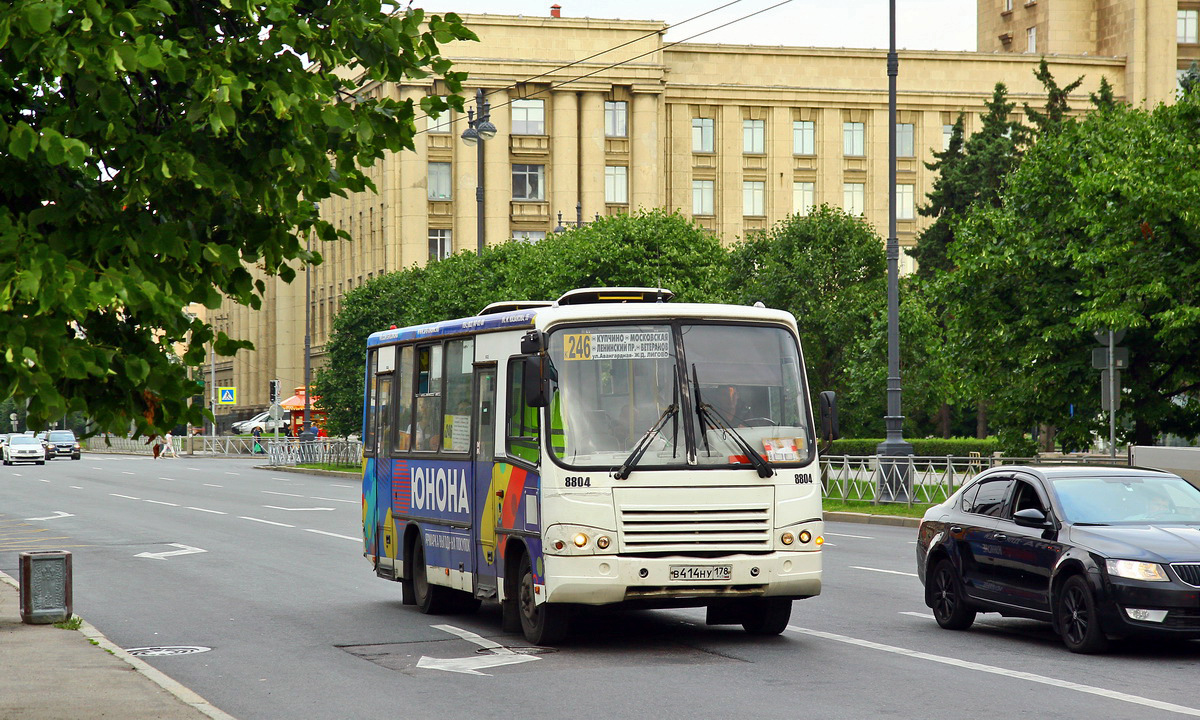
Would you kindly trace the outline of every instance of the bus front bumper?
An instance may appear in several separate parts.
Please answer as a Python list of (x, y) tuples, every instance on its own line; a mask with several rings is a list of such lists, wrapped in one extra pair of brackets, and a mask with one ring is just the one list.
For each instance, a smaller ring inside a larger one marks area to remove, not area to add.
[(733, 555), (719, 558), (669, 557), (629, 557), (613, 555), (573, 556), (544, 555), (547, 582), (545, 600), (549, 602), (601, 605), (631, 602), (652, 606), (704, 605), (707, 600), (740, 597), (781, 597), (804, 598), (819, 595), (821, 590), (822, 560), (820, 550), (756, 555)]

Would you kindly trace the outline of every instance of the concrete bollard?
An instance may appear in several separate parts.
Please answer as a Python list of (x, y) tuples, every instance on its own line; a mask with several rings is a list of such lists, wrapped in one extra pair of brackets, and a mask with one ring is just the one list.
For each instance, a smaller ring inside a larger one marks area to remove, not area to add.
[(25, 624), (45, 624), (69, 620), (72, 616), (72, 554), (68, 551), (19, 552), (20, 619)]

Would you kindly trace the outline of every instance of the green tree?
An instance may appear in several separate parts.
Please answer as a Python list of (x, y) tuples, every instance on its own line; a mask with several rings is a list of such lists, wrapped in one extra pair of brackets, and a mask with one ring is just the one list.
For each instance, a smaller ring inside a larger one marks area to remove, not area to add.
[[(157, 433), (183, 422), (201, 423), (203, 411), (187, 404), (194, 390), (187, 368), (202, 363), (207, 342), (225, 356), (250, 344), (218, 333), (182, 312), (190, 302), (216, 309), (223, 299), (258, 308), (269, 276), (295, 277), (293, 263), (320, 262), (320, 253), (306, 253), (302, 239), (311, 233), (328, 242), (345, 235), (317, 218), (313, 204), (332, 195), (371, 188), (361, 169), (385, 154), (412, 147), (414, 103), (358, 95), (346, 76), (394, 84), (439, 73), (450, 91), (449, 104), (461, 109), (461, 76), (439, 54), (439, 44), (474, 37), (453, 14), (426, 17), (420, 9), (386, 15), (376, 0), (346, 0), (336, 3), (282, 0), (233, 3), (226, 0), (16, 0), (0, 6), (0, 331), (6, 350), (0, 357), (0, 397), (28, 398), (30, 426), (40, 427), (70, 411), (87, 412), (95, 429)], [(437, 97), (422, 100), (420, 110), (437, 113), (447, 106)], [(175, 343), (184, 343), (183, 364), (176, 361)]]
[(1023, 103), (1025, 113), (1033, 124), (1039, 136), (1051, 132), (1055, 132), (1065, 121), (1070, 110), (1068, 96), (1083, 83), (1083, 76), (1063, 87), (1059, 87), (1050, 70), (1044, 56), (1033, 74), (1041, 82), (1048, 95), (1043, 110), (1035, 109), (1027, 103)]
[(1150, 112), (1123, 106), (1091, 114), (1039, 139), (1008, 183), (1000, 208), (978, 207), (963, 224), (951, 258), (959, 268), (944, 279), (943, 297), (954, 309), (954, 345), (993, 399), (996, 419), (1009, 439), (1039, 424), (1056, 426), (1071, 444), (1085, 444), (1093, 432), (1106, 433), (1107, 419), (1099, 410), (1098, 373), (1089, 365), (1094, 330), (1126, 327), (1131, 364), (1123, 379), (1121, 423), (1130, 422), (1135, 443), (1150, 444), (1163, 431), (1192, 437), (1200, 431), (1200, 362), (1194, 352), (1200, 337), (1200, 221), (1194, 212), (1200, 201), (1200, 171), (1194, 161), (1194, 149), (1200, 141), (1200, 99), (1193, 94), (1173, 106), (1161, 106)]
[[(843, 397), (870, 396), (868, 391), (856, 391), (856, 386), (870, 382), (848, 372), (847, 353), (859, 338), (872, 330), (874, 318), (886, 313), (886, 260), (883, 243), (870, 225), (831, 206), (821, 204), (806, 216), (790, 215), (765, 234), (754, 236), (730, 248), (729, 296), (732, 302), (748, 304), (759, 301), (770, 307), (787, 310), (797, 317), (811, 391), (833, 390)], [(875, 414), (875, 406), (866, 411), (845, 403), (841, 414), (848, 431)]]

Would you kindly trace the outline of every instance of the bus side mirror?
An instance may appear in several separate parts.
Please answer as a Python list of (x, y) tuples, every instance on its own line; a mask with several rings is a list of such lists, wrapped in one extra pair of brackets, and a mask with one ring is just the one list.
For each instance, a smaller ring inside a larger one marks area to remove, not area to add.
[(836, 396), (834, 391), (824, 391), (819, 394), (819, 405), (821, 436), (822, 441), (829, 442), (840, 438), (840, 434)]
[(523, 364), (524, 368), (523, 386), (526, 406), (531, 407), (548, 407), (548, 381), (545, 377), (545, 366), (548, 359), (543, 355), (533, 355), (525, 359)]

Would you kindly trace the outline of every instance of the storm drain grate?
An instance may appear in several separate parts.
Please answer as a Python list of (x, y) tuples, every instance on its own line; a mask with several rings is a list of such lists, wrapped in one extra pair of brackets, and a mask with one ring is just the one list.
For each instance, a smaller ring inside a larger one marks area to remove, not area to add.
[(212, 648), (201, 646), (154, 646), (152, 647), (133, 648), (125, 650), (130, 654), (136, 656), (147, 656), (158, 657), (183, 655), (207, 652)]

